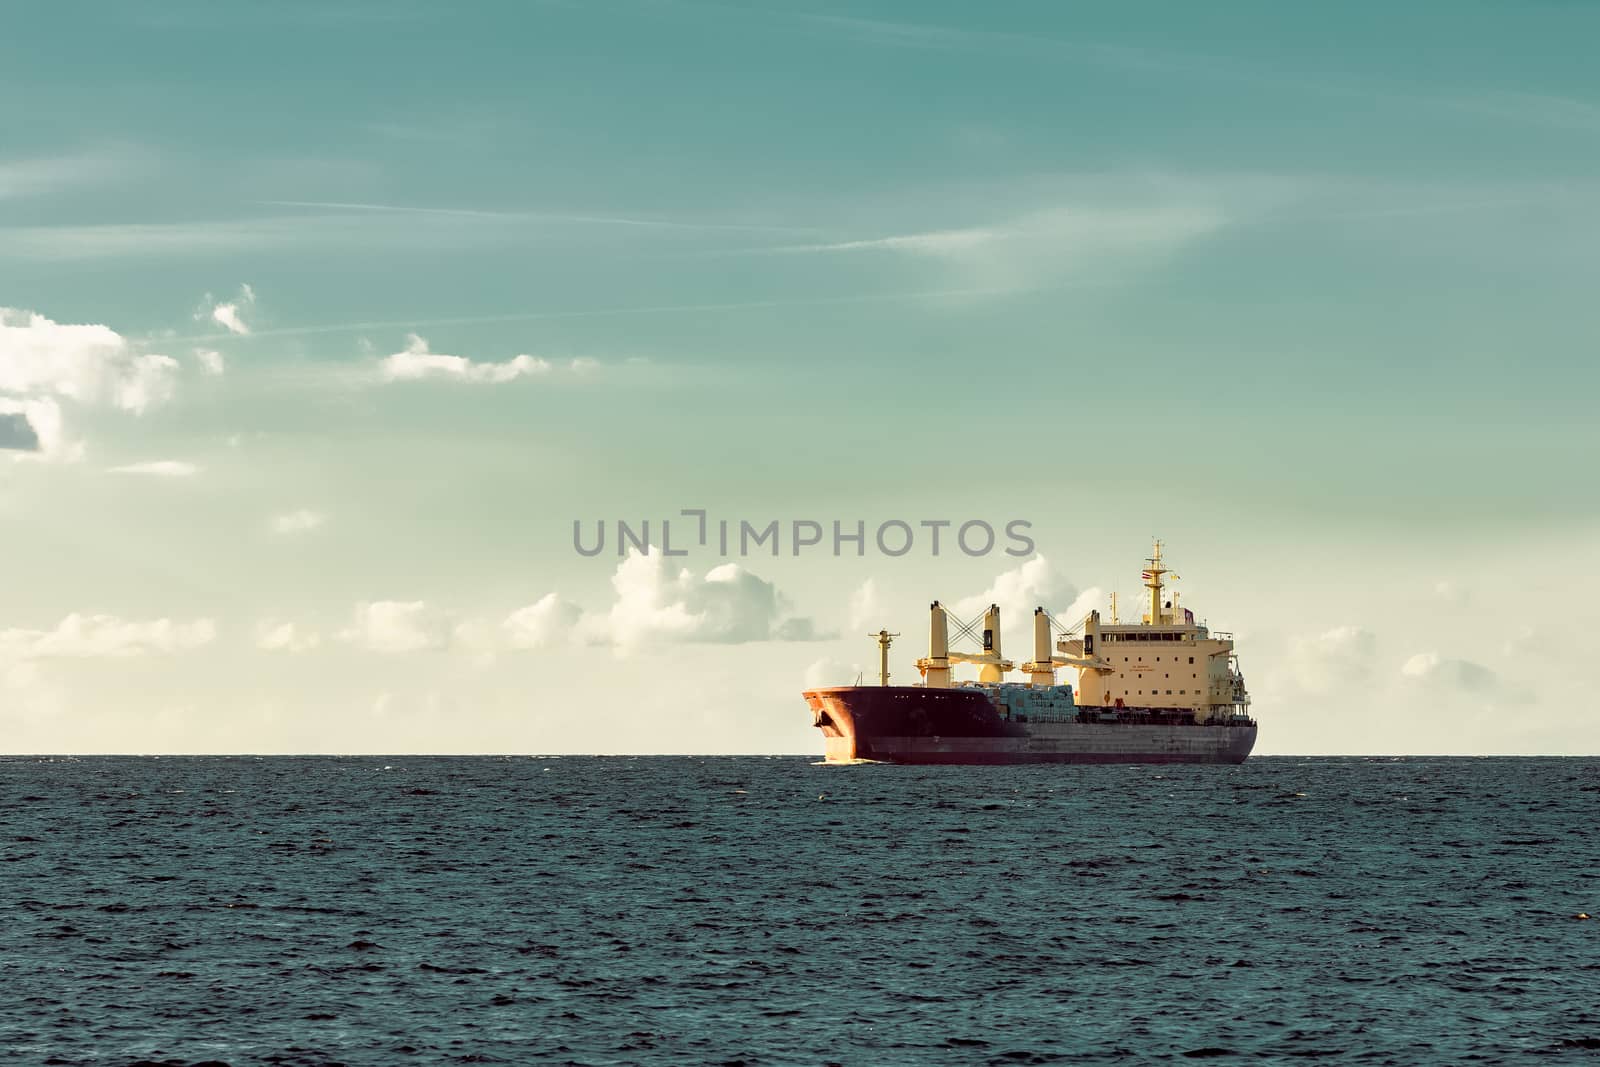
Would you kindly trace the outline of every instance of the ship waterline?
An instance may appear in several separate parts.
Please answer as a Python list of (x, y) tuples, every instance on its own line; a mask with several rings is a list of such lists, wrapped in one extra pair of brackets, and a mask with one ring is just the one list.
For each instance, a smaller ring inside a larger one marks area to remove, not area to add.
[[(1041, 606), (1034, 611), (1034, 659), (1020, 666), (1027, 682), (1007, 682), (1004, 676), (1020, 669), (1003, 655), (999, 608), (992, 604), (980, 620), (961, 621), (935, 600), (930, 606), (929, 654), (915, 662), (923, 681), (911, 686), (889, 684), (889, 648), (895, 635), (883, 629), (874, 635), (880, 650), (879, 684), (811, 688), (803, 692), (830, 761), (985, 764), (1048, 763), (1243, 763), (1254, 749), (1257, 728), (1230, 634), (1214, 633), (1178, 602), (1178, 594), (1163, 595), (1172, 574), (1163, 564), (1159, 541), (1141, 574), (1148, 606), (1138, 623), (1121, 623), (1113, 594), (1109, 622), (1094, 610), (1071, 627), (1063, 627)], [(954, 682), (952, 668), (959, 663), (979, 667), (977, 682)], [(980, 647), (968, 651), (950, 646), (951, 621), (960, 637)], [(1078, 684), (1056, 684), (1057, 671), (1075, 668)]]

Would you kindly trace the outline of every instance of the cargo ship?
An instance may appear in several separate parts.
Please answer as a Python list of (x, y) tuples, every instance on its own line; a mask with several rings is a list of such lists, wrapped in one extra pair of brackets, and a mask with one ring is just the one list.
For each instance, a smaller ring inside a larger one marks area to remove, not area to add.
[[(828, 762), (874, 761), (913, 764), (1126, 763), (1242, 763), (1252, 751), (1258, 733), (1231, 634), (1212, 631), (1170, 592), (1159, 540), (1141, 573), (1147, 605), (1139, 623), (1121, 623), (1113, 593), (1108, 622), (1095, 609), (1071, 626), (1059, 627), (1044, 606), (1034, 610), (1034, 658), (1020, 666), (1027, 682), (1007, 682), (1004, 677), (1018, 668), (1003, 656), (999, 607), (991, 605), (979, 621), (963, 622), (935, 600), (931, 605), (929, 654), (915, 662), (923, 681), (912, 685), (890, 685), (889, 648), (895, 635), (884, 629), (875, 634), (880, 656), (879, 684), (812, 688), (802, 693), (823, 736)], [(951, 669), (959, 663), (978, 666), (978, 680), (954, 683)], [(976, 651), (952, 650), (949, 634), (952, 618), (960, 637), (980, 646)], [(1058, 670), (1076, 670), (1076, 684), (1057, 684)]]

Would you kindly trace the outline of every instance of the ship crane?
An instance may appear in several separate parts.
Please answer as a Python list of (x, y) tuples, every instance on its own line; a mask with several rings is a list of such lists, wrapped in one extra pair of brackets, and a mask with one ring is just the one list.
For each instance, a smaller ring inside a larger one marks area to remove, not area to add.
[(1052, 651), (1052, 618), (1044, 607), (1040, 606), (1035, 609), (1034, 622), (1034, 659), (1022, 665), (1022, 670), (1030, 675), (1030, 685), (1036, 688), (1053, 687), (1055, 683), (1055, 671), (1057, 667), (1078, 666), (1075, 661), (1054, 655)]
[[(949, 650), (948, 611), (936, 600), (930, 605), (930, 629), (929, 656), (916, 660), (916, 665), (924, 677), (926, 688), (951, 688), (951, 664), (964, 663), (979, 665), (979, 683), (999, 684), (1005, 674), (1015, 669), (1015, 664), (1002, 656), (999, 607), (992, 603), (983, 616), (982, 653), (969, 653)], [(956, 620), (960, 634), (976, 638), (975, 625)]]

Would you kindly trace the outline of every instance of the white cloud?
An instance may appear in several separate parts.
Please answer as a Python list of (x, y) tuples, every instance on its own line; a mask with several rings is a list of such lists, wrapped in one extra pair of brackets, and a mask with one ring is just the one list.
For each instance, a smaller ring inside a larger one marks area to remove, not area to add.
[(306, 509), (301, 509), (277, 515), (271, 519), (270, 525), (273, 532), (282, 535), (290, 535), (309, 532), (323, 526), (327, 518), (320, 513)]
[(193, 352), (194, 357), (205, 373), (212, 376), (221, 376), (225, 371), (225, 360), (222, 354), (217, 350), (195, 348)]
[(320, 635), (313, 631), (303, 630), (291, 622), (265, 622), (258, 627), (256, 633), (256, 648), (267, 651), (278, 651), (294, 653), (308, 651), (317, 647), (321, 642)]
[(856, 630), (874, 623), (882, 612), (882, 608), (876, 582), (869, 578), (851, 594), (848, 607), (849, 628)]
[(524, 354), (503, 362), (479, 362), (464, 357), (430, 352), (427, 340), (416, 334), (409, 334), (405, 350), (389, 355), (379, 362), (381, 374), (386, 381), (413, 381), (431, 378), (439, 378), (478, 383), (506, 383), (521, 377), (548, 374), (553, 367), (547, 360)]
[(131, 474), (167, 478), (190, 477), (200, 472), (201, 468), (191, 462), (171, 460), (141, 462), (109, 468), (109, 473)]
[(221, 326), (229, 333), (237, 335), (248, 335), (252, 330), (243, 317), (253, 309), (256, 299), (255, 293), (250, 285), (242, 284), (237, 295), (230, 301), (215, 301), (210, 293), (206, 293), (200, 310), (194, 316), (199, 321), (209, 320)]
[(847, 664), (835, 659), (825, 657), (812, 662), (806, 669), (803, 676), (803, 686), (807, 689), (832, 686), (853, 685), (859, 679), (865, 680), (863, 668), (860, 664)]
[(556, 643), (570, 637), (581, 615), (580, 607), (551, 592), (532, 604), (511, 613), (504, 621), (501, 627), (507, 641), (512, 647), (525, 649), (536, 648)]
[(0, 307), (0, 394), (21, 398), (57, 396), (86, 405), (107, 405), (138, 414), (171, 397), (178, 365), (170, 356), (140, 352), (123, 337), (103, 324), (61, 324), (37, 313)]
[(999, 574), (987, 589), (978, 594), (961, 598), (949, 606), (951, 611), (964, 619), (979, 615), (993, 603), (1001, 608), (1003, 632), (1009, 634), (1030, 634), (1035, 607), (1043, 606), (1065, 625), (1072, 625), (1083, 612), (1074, 615), (1080, 600), (1078, 591), (1041, 553), (1012, 569)]
[(1372, 632), (1359, 625), (1345, 625), (1330, 629), (1318, 635), (1297, 638), (1291, 645), (1288, 661), (1291, 674), (1301, 688), (1312, 693), (1327, 693), (1344, 690), (1354, 691), (1357, 686), (1371, 677), (1376, 649), (1376, 640)]
[(1442, 658), (1438, 653), (1430, 651), (1414, 654), (1400, 667), (1403, 677), (1462, 691), (1476, 693), (1488, 693), (1497, 690), (1500, 684), (1499, 676), (1491, 669), (1467, 660)]
[(180, 623), (165, 618), (146, 621), (131, 621), (108, 615), (86, 615), (73, 613), (52, 630), (7, 629), (0, 632), (0, 655), (21, 659), (110, 657), (125, 658), (150, 654), (188, 651), (210, 644), (216, 636), (215, 623), (207, 618)]
[(422, 601), (403, 602), (381, 601), (357, 605), (350, 626), (338, 633), (339, 640), (373, 652), (384, 654), (398, 654), (441, 649), (448, 645), (450, 629), (448, 619)]
[(671, 571), (660, 553), (631, 551), (611, 578), (617, 600), (605, 615), (586, 616), (579, 625), (588, 636), (626, 651), (651, 642), (735, 643), (770, 640), (812, 640), (817, 636), (811, 619), (788, 615), (788, 602), (771, 583), (733, 563), (722, 564), (698, 578), (687, 569)]

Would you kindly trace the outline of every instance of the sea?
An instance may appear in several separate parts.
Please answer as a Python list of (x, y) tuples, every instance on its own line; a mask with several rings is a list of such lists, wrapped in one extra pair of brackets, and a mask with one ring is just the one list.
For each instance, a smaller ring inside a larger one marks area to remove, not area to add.
[(3, 758), (0, 773), (0, 1063), (21, 1065), (764, 1064), (1341, 1063), (1421, 1065), (1592, 1062), (1600, 1049), (1600, 759), (1258, 757), (1241, 766), (943, 767), (820, 764), (817, 757), (365, 757)]

